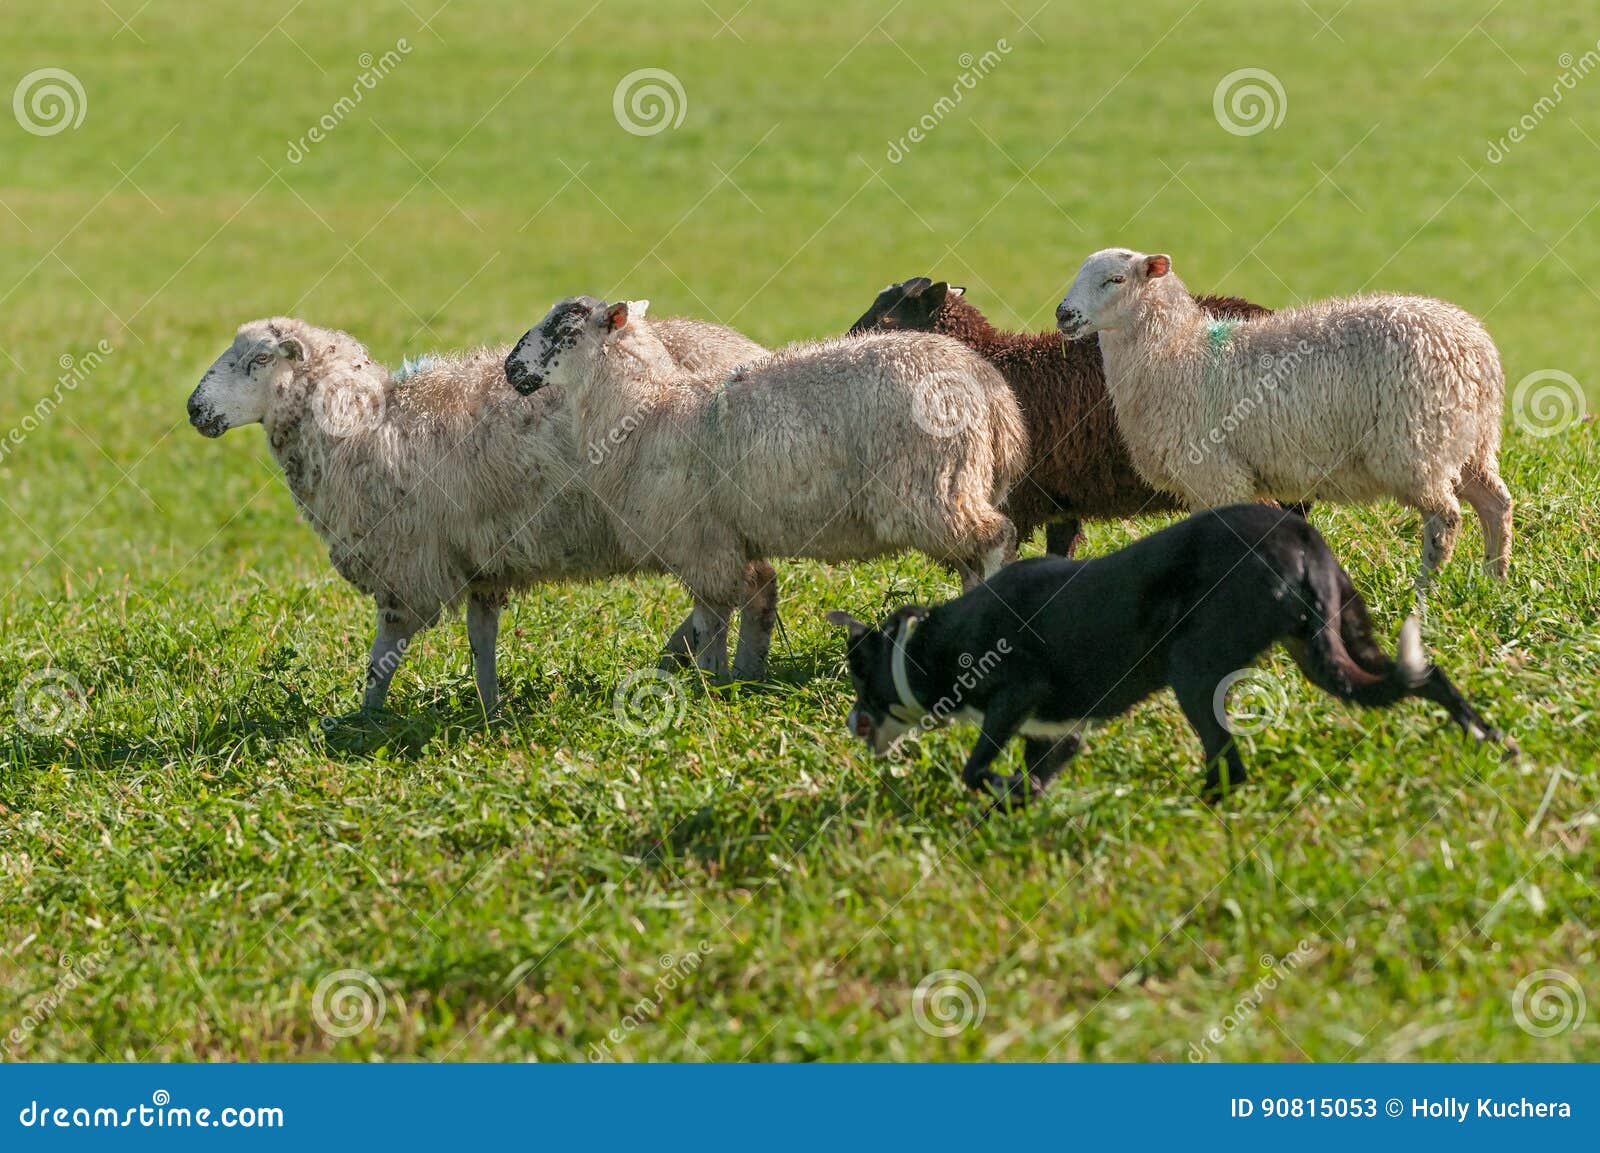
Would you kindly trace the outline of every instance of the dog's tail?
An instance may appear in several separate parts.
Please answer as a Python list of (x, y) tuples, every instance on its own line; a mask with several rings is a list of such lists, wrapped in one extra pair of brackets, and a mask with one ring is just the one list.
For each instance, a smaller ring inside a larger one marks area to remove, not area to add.
[[(1364, 707), (1383, 707), (1413, 694), (1429, 678), (1430, 668), (1422, 647), (1420, 621), (1415, 614), (1406, 620), (1399, 634), (1397, 657), (1391, 660), (1373, 638), (1371, 621), (1364, 604), (1323, 542), (1316, 541), (1321, 547), (1308, 553), (1304, 589), (1312, 608), (1304, 634), (1288, 647), (1305, 674), (1318, 688)], [(1341, 585), (1350, 590), (1349, 598), (1342, 596)], [(1361, 656), (1359, 660), (1350, 653), (1353, 648)]]

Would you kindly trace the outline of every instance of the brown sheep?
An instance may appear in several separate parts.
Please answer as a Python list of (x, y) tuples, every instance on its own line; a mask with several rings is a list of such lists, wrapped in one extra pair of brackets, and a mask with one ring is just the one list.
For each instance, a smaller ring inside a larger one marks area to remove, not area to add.
[[(998, 331), (964, 296), (964, 289), (920, 276), (885, 288), (871, 307), (850, 329), (852, 335), (875, 329), (931, 331), (951, 336), (977, 351), (999, 369), (1015, 393), (1029, 431), (1032, 452), (1028, 471), (1007, 496), (1006, 509), (1022, 541), (1041, 525), (1046, 527), (1046, 548), (1052, 553), (1071, 557), (1081, 539), (1081, 520), (1184, 511), (1181, 501), (1146, 484), (1133, 465), (1108, 396), (1099, 348), (1093, 340), (1065, 341), (1057, 332), (1023, 333)], [(1236, 297), (1197, 297), (1202, 308), (1211, 315), (1246, 319), (1270, 314), (1271, 310)], [(1294, 508), (1303, 516), (1309, 506)]]

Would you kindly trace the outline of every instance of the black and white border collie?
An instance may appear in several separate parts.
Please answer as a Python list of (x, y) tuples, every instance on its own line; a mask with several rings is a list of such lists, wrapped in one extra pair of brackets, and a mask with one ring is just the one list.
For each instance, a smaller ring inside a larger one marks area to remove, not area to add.
[[(1312, 684), (1346, 701), (1377, 708), (1414, 696), (1435, 702), (1474, 740), (1500, 744), (1513, 757), (1517, 744), (1491, 726), (1423, 655), (1418, 620), (1406, 620), (1395, 660), (1376, 643), (1365, 603), (1317, 530), (1300, 517), (1266, 505), (1244, 504), (1199, 513), (1104, 557), (1080, 561), (1043, 556), (1009, 565), (969, 593), (936, 608), (902, 607), (875, 629), (842, 612), (826, 617), (849, 630), (848, 661), (856, 697), (848, 728), (881, 753), (909, 731), (964, 719), (980, 724), (981, 734), (962, 771), (967, 787), (1022, 801), (1042, 788), (1077, 751), (1089, 724), (1118, 716), (1149, 695), (1169, 686), (1202, 743), (1208, 767), (1202, 796), (1211, 801), (1245, 780), (1245, 772), (1222, 705), (1233, 676), (1280, 640)], [(1025, 739), (1025, 771), (1012, 777), (999, 776), (990, 765), (1017, 735)]]

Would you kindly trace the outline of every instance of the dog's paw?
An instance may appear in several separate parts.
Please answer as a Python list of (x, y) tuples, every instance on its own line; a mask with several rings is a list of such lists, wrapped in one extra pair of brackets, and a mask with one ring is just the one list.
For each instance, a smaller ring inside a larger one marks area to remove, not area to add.
[(1033, 777), (1024, 771), (1008, 777), (995, 775), (987, 783), (987, 787), (994, 799), (994, 808), (1008, 809), (1013, 807), (1024, 808), (1033, 800), (1042, 795), (1043, 789)]

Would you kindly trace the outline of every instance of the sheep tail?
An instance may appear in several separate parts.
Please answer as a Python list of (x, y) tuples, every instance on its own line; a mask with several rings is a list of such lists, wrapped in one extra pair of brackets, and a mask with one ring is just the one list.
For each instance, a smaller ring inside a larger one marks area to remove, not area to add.
[[(1373, 638), (1371, 620), (1359, 595), (1344, 601), (1340, 594), (1342, 571), (1325, 545), (1320, 555), (1309, 554), (1303, 590), (1312, 609), (1303, 635), (1288, 646), (1303, 672), (1318, 688), (1363, 707), (1383, 707), (1413, 694), (1429, 678), (1430, 668), (1422, 645), (1420, 620), (1415, 614), (1407, 618), (1399, 634), (1396, 658), (1390, 659)], [(1353, 647), (1363, 656), (1359, 661), (1350, 654)]]

